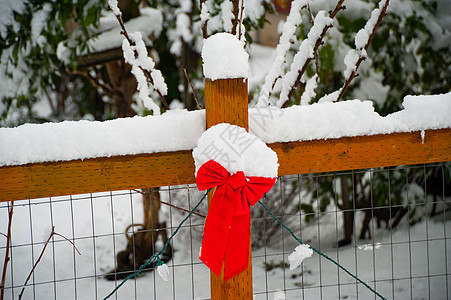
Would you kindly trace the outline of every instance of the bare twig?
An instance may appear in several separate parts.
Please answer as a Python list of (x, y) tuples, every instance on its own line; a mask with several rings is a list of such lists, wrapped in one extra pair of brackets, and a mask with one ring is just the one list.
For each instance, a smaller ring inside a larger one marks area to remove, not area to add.
[(49, 243), (54, 233), (54, 226), (46, 242), (45, 243), (40, 255), (37, 260), (33, 266), (33, 267), (28, 275), (28, 276), (19, 295), (18, 299), (20, 300), (25, 290), (25, 288), (29, 280), (35, 269), (37, 265), (40, 261), (43, 255), (45, 250)]
[[(80, 75), (86, 78), (94, 87), (99, 88), (107, 95), (111, 97), (114, 93), (111, 87), (110, 87), (105, 84), (100, 83), (98, 79), (97, 81), (93, 76), (88, 73), (90, 72), (79, 70), (75, 70), (67, 69), (67, 72), (71, 74)], [(94, 71), (97, 73), (97, 70)]]
[[(336, 102), (340, 101), (346, 92), (353, 79), (358, 76), (358, 75), (357, 71), (360, 65), (366, 58), (366, 57), (361, 54), (360, 54), (354, 69), (349, 77), (345, 82), (337, 98), (334, 102)], [(380, 13), (376, 23), (374, 26), (370, 36), (369, 37), (367, 42), (364, 47), (365, 50), (368, 50), (369, 47), (375, 34), (377, 29), (385, 15), (389, 4), (389, 0), (386, 0), (385, 4)]]
[[(202, 23), (202, 30), (203, 38), (206, 39), (209, 37), (208, 34), (208, 30), (207, 26), (208, 20), (204, 20), (206, 21)], [(202, 9), (203, 5), (205, 5), (206, 0), (201, 0), (200, 3), (200, 9), (202, 13)]]
[(192, 91), (193, 97), (197, 105), (198, 109), (202, 109), (202, 107), (200, 103), (199, 103), (197, 98), (195, 92), (194, 88), (188, 76), (187, 71), (185, 66), (183, 66), (183, 68), (184, 74), (190, 86)]
[[(306, 70), (309, 63), (311, 62), (312, 58), (309, 57), (305, 62), (302, 68), (298, 73), (297, 79), (296, 80), (289, 93), (288, 94), (287, 100), (283, 103), (282, 107), (284, 107), (291, 97), (297, 88), (299, 84), (301, 81), (302, 76)], [(320, 36), (317, 40), (313, 49), (313, 53), (317, 53), (319, 46), (323, 44), (323, 40), (329, 28), (333, 26), (329, 25), (324, 27), (322, 32)], [(345, 0), (339, 0), (334, 10), (329, 12), (329, 16), (332, 20), (335, 17), (340, 10), (345, 9), (345, 6), (342, 5), (344, 1)]]
[[(190, 211), (175, 205), (165, 202), (161, 200), (159, 200), (157, 201), (163, 204), (171, 207), (185, 212), (190, 213)], [(206, 216), (202, 214), (200, 214), (196, 212), (192, 212), (192, 214), (196, 215), (203, 218), (206, 218)], [(132, 190), (143, 195), (144, 195), (144, 192), (134, 189)]]
[[(316, 74), (318, 74), (318, 79), (319, 77), (319, 58), (318, 49), (316, 49), (315, 53), (314, 51), (315, 62)], [(314, 19), (310, 6), (310, 4), (308, 4), (307, 9), (309, 13), (310, 21), (311, 19), (312, 27), (314, 24)]]
[(81, 255), (80, 251), (77, 248), (73, 242), (68, 239), (64, 236), (54, 231), (55, 227), (53, 225), (52, 231), (49, 236), (46, 242), (45, 243), (40, 255), (33, 266), (33, 267), (28, 275), (28, 276), (19, 295), (18, 299), (20, 300), (22, 297), (25, 290), (27, 284), (37, 266), (41, 259), (47, 247), (50, 242), (51, 238), (55, 235), (57, 235), (70, 242), (80, 255)]
[(7, 238), (7, 235), (1, 232), (0, 231), (0, 235), (1, 235)]
[(232, 10), (233, 16), (234, 14), (234, 18), (232, 21), (232, 30), (231, 34), (234, 35), (236, 35), (236, 31), (239, 20), (239, 1), (241, 0), (229, 0), (231, 1), (233, 6)]
[(3, 267), (2, 275), (2, 279), (0, 285), (0, 300), (4, 300), (4, 296), (6, 276), (7, 266), (10, 259), (9, 255), (11, 236), (11, 229), (13, 213), (13, 202), (11, 202), (11, 206), (9, 208), (8, 218), (9, 218), (8, 224), (8, 228), (6, 238), (7, 238), (6, 249)]
[(63, 235), (56, 232), (53, 232), (53, 234), (59, 236), (67, 241), (72, 244), (72, 245), (78, 253), (80, 256), (81, 254), (81, 253), (74, 243), (66, 237)]
[[(128, 34), (122, 19), (121, 15), (116, 15), (115, 13), (116, 18), (118, 21), (122, 30), (121, 29), (121, 34), (126, 38), (129, 44), (129, 45), (134, 46), (135, 44), (130, 38)], [(158, 95), (163, 104), (168, 111), (169, 107), (164, 96), (163, 95), (158, 89), (154, 88), (154, 90)], [(143, 71), (150, 83), (154, 86), (154, 82), (152, 78), (151, 74), (148, 70), (144, 69), (140, 66), (138, 67)], [(135, 57), (138, 57), (138, 52), (137, 54), (136, 48), (134, 51)]]
[(241, 31), (242, 24), (243, 18), (244, 4), (244, 0), (241, 0), (241, 5), (239, 21), (238, 28), (239, 26), (238, 38), (241, 39), (242, 32)]

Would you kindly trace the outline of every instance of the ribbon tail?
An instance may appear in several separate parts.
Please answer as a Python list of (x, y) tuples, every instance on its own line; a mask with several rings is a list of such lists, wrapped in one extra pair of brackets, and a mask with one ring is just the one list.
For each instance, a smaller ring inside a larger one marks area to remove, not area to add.
[(248, 267), (250, 244), (250, 209), (246, 202), (246, 210), (236, 213), (233, 217), (226, 249), (225, 255), (224, 278), (225, 281), (233, 277), (246, 270)]
[(230, 234), (231, 225), (234, 213), (233, 192), (227, 185), (222, 185), (217, 188), (210, 204), (209, 210), (205, 224), (201, 251), (199, 259), (215, 274), (219, 276), (222, 268), (226, 251), (227, 242)]

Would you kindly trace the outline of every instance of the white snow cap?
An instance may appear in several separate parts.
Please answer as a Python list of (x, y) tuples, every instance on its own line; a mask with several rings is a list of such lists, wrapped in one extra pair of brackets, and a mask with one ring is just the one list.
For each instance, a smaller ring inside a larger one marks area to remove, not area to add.
[(313, 253), (313, 251), (309, 245), (307, 244), (299, 244), (295, 249), (289, 256), (288, 258), (290, 262), (290, 270), (293, 270), (300, 266), (304, 259), (311, 257)]
[(197, 147), (193, 151), (193, 156), (195, 161), (196, 173), (203, 164), (209, 160), (213, 160), (217, 162), (227, 169), (229, 173), (233, 174), (239, 171), (243, 171), (246, 176), (253, 176), (268, 177), (272, 178), (277, 177), (278, 167), (278, 161), (277, 154), (263, 142), (255, 136), (247, 132), (244, 128), (234, 125), (222, 123), (210, 128), (202, 134), (198, 141)]
[(247, 53), (244, 49), (244, 43), (231, 34), (227, 33), (218, 33), (205, 40), (202, 51), (203, 69), (204, 76), (212, 80), (232, 78), (248, 78), (249, 67), (248, 62), (249, 55)]

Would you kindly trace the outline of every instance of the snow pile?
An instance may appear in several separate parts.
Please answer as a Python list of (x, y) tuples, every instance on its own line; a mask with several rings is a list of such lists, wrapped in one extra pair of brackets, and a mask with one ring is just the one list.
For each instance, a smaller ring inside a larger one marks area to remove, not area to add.
[(189, 112), (185, 111), (171, 111), (159, 116), (125, 118), (102, 122), (82, 121), (67, 121), (59, 123), (27, 124), (14, 128), (0, 128), (0, 166), (11, 165), (17, 165), (50, 161), (59, 161), (123, 155), (173, 151), (193, 149), (205, 128), (205, 120), (204, 111)]
[(375, 112), (372, 101), (351, 100), (335, 103), (320, 103), (304, 106), (295, 106), (283, 109), (272, 107), (261, 108), (257, 107), (249, 110), (249, 122), (250, 132), (257, 136), (266, 143), (326, 139), (381, 134), (386, 134), (398, 132), (409, 132), (445, 128), (451, 128), (451, 92), (446, 94), (426, 96), (406, 96), (403, 103), (404, 109), (384, 117)]
[(403, 105), (404, 109), (389, 115), (385, 119), (389, 122), (395, 123), (400, 122), (403, 124), (401, 131), (412, 131), (433, 129), (446, 128), (451, 128), (451, 92), (446, 94), (436, 95), (407, 96), (404, 98)]
[(244, 49), (244, 43), (239, 40), (233, 35), (226, 33), (218, 33), (205, 40), (202, 51), (203, 67), (203, 72), (205, 77), (212, 80), (231, 78), (248, 78), (248, 74), (249, 70), (248, 61), (249, 56)]
[(233, 174), (239, 171), (243, 171), (246, 176), (253, 176), (268, 177), (272, 178), (277, 177), (278, 165), (278, 161), (276, 153), (260, 140), (241, 127), (224, 123), (210, 127), (206, 132), (204, 132), (198, 141), (197, 147), (193, 151), (193, 156), (195, 161), (196, 173), (203, 164), (210, 160), (214, 160), (228, 170), (229, 173)]
[(290, 270), (293, 270), (300, 266), (305, 259), (310, 257), (313, 255), (313, 251), (309, 245), (307, 244), (299, 244), (295, 249), (289, 256), (288, 258), (290, 263)]

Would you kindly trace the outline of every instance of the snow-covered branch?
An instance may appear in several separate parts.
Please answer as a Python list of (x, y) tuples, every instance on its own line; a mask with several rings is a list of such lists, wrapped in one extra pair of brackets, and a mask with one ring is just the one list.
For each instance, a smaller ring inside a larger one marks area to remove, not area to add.
[(336, 102), (340, 100), (344, 95), (353, 79), (358, 76), (357, 71), (360, 65), (367, 57), (367, 50), (374, 36), (377, 29), (386, 13), (389, 4), (389, 0), (381, 0), (377, 8), (372, 11), (371, 16), (363, 28), (358, 31), (355, 37), (355, 43), (356, 49), (351, 49), (345, 57), (344, 62), (346, 66), (346, 70), (344, 71), (345, 81), (343, 87), (339, 89), (339, 93), (336, 93), (336, 98), (332, 97), (329, 100)]
[(145, 106), (152, 111), (156, 115), (160, 115), (160, 107), (151, 99), (149, 87), (147, 80), (153, 86), (153, 90), (157, 93), (165, 107), (169, 110), (169, 107), (164, 97), (167, 93), (167, 86), (160, 70), (155, 69), (155, 63), (152, 58), (148, 55), (147, 49), (143, 40), (140, 32), (128, 33), (123, 23), (120, 10), (117, 5), (117, 0), (109, 0), (109, 5), (116, 17), (122, 29), (121, 34), (125, 37), (123, 41), (122, 46), (125, 62), (131, 65), (131, 72), (136, 77), (138, 84), (137, 88), (139, 92), (139, 96)]
[(286, 21), (283, 26), (283, 30), (276, 49), (276, 56), (270, 69), (267, 74), (259, 95), (258, 104), (260, 106), (265, 106), (269, 104), (269, 99), (274, 88), (276, 81), (282, 76), (283, 68), (287, 54), (290, 48), (291, 44), (295, 39), (295, 33), (297, 28), (302, 22), (301, 10), (307, 7), (309, 0), (294, 0), (291, 4), (291, 8)]
[[(281, 107), (289, 100), (299, 84), (308, 65), (314, 57), (314, 55), (319, 47), (323, 42), (323, 40), (329, 28), (332, 27), (332, 20), (340, 10), (346, 8), (342, 5), (345, 0), (339, 0), (334, 10), (329, 12), (328, 17), (325, 11), (321, 11), (316, 15), (313, 26), (308, 34), (308, 38), (303, 41), (293, 59), (289, 72), (282, 77), (282, 91), (276, 105)], [(264, 85), (263, 92), (264, 94), (268, 94), (268, 98), (262, 97), (262, 104), (269, 103), (268, 99), (275, 85), (275, 81), (281, 77), (281, 66), (279, 72), (271, 76), (275, 79), (272, 84), (269, 90), (269, 94), (266, 90), (268, 87)], [(308, 5), (308, 1), (305, 1), (301, 7)]]

